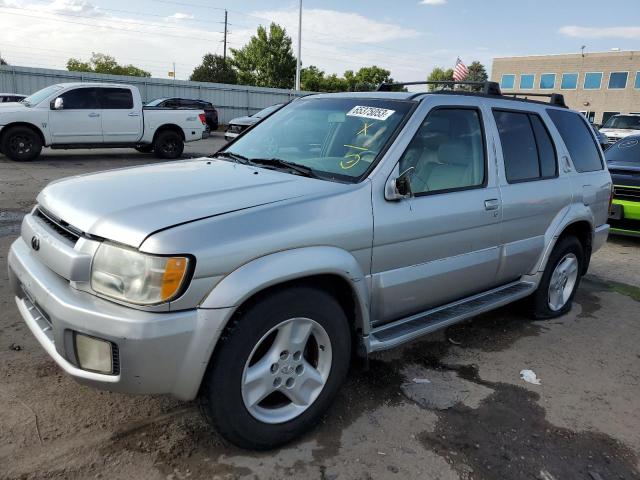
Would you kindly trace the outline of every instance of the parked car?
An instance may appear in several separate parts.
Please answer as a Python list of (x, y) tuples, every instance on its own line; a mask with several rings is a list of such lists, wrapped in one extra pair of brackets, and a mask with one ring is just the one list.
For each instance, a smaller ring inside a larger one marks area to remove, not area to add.
[(0, 103), (17, 102), (19, 102), (26, 98), (26, 95), (17, 94), (11, 93), (0, 93)]
[[(267, 449), (290, 441), (320, 422), (345, 378), (354, 352), (365, 359), (370, 353), (393, 348), (473, 316), (524, 298), (533, 318), (553, 318), (568, 312), (592, 254), (607, 241), (611, 179), (586, 119), (565, 107), (558, 94), (550, 104), (501, 96), (497, 83), (486, 83), (484, 95), (461, 90), (443, 92), (376, 92), (309, 95), (291, 102), (210, 157), (109, 171), (54, 181), (40, 193), (8, 255), (9, 276), (19, 311), (38, 341), (61, 368), (82, 383), (119, 392), (173, 395), (183, 400), (198, 398), (206, 417), (228, 441), (245, 448)], [(291, 138), (291, 127), (310, 124), (314, 138), (296, 135), (298, 145)]]
[(250, 116), (239, 117), (232, 119), (229, 123), (225, 132), (225, 139), (230, 140), (236, 137), (246, 129), (255, 124), (275, 111), (284, 104), (279, 103), (265, 108)]
[(200, 109), (204, 110), (206, 118), (206, 122), (211, 131), (217, 131), (219, 123), (218, 118), (218, 112), (212, 103), (206, 101), (193, 99), (175, 98), (160, 98), (151, 101), (146, 104), (147, 107), (154, 107), (180, 109)]
[(611, 116), (599, 130), (608, 137), (609, 144), (613, 144), (622, 138), (624, 138), (630, 135), (637, 134), (640, 130), (640, 114), (620, 114)]
[(142, 152), (154, 152), (159, 158), (174, 159), (182, 155), (184, 143), (202, 139), (208, 135), (205, 126), (205, 115), (202, 109), (176, 111), (142, 106), (140, 95), (137, 87), (119, 84), (75, 83), (62, 83), (47, 87), (27, 97), (20, 103), (11, 103), (0, 107), (0, 152), (17, 161), (31, 161), (39, 156), (43, 147), (48, 146), (54, 149), (99, 148), (135, 148)]
[(610, 232), (621, 235), (640, 236), (640, 133), (622, 139), (609, 148), (605, 154), (613, 182), (613, 198), (609, 220), (612, 228)]
[(599, 130), (595, 125), (591, 124), (590, 125), (597, 139), (599, 144), (603, 150), (606, 150), (610, 145), (608, 137)]

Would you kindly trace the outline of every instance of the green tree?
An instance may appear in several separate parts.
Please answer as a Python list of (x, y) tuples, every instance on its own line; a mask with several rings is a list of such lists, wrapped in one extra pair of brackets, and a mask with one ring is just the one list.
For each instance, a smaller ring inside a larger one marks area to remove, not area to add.
[(327, 79), (324, 72), (320, 70), (315, 66), (312, 65), (301, 69), (301, 90), (322, 92), (327, 91)]
[(71, 57), (67, 62), (67, 70), (71, 71), (103, 73), (106, 74), (123, 75), (143, 77), (150, 77), (151, 73), (132, 65), (119, 65), (114, 57), (100, 53), (93, 53), (88, 63)]
[[(439, 67), (435, 67), (429, 75), (426, 81), (453, 81), (453, 69), (447, 69), (445, 70)], [(428, 87), (430, 91), (433, 91), (441, 88), (441, 86), (435, 85), (429, 85)]]
[(209, 53), (203, 56), (202, 64), (195, 68), (189, 79), (193, 81), (234, 84), (237, 84), (237, 74), (229, 61), (225, 61), (222, 56)]
[(284, 28), (272, 22), (268, 31), (262, 26), (258, 27), (256, 35), (252, 36), (248, 44), (239, 49), (231, 49), (233, 66), (237, 69), (238, 83), (267, 87), (282, 88), (293, 88), (294, 84), (296, 64), (296, 59), (293, 54), (291, 38), (286, 33)]
[(488, 75), (485, 68), (483, 64), (478, 61), (473, 61), (468, 68), (469, 72), (466, 80), (469, 81), (480, 82), (484, 82), (488, 80)]

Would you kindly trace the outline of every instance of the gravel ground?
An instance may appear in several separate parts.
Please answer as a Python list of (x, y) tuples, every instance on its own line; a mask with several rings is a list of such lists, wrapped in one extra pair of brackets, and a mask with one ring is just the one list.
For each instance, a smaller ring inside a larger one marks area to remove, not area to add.
[[(590, 273), (583, 280), (572, 311), (558, 320), (530, 322), (521, 316), (516, 305), (487, 314), (373, 359), (369, 372), (355, 367), (328, 416), (311, 432), (291, 446), (267, 453), (245, 452), (225, 444), (203, 421), (195, 405), (163, 396), (131, 396), (99, 391), (76, 384), (51, 361), (20, 319), (6, 281), (6, 252), (18, 232), (21, 216), (32, 206), (37, 192), (51, 180), (69, 175), (157, 161), (154, 157), (129, 150), (104, 150), (98, 151), (46, 152), (37, 163), (19, 164), (0, 158), (0, 332), (0, 479), (97, 478), (124, 479), (232, 479), (236, 478), (383, 479), (391, 478), (460, 479), (584, 479), (589, 480), (640, 479), (640, 240), (614, 238), (594, 256)], [(214, 138), (187, 146), (186, 156), (211, 154), (223, 141), (218, 133)], [(542, 381), (540, 387), (523, 382), (518, 373), (524, 368), (533, 369)]]

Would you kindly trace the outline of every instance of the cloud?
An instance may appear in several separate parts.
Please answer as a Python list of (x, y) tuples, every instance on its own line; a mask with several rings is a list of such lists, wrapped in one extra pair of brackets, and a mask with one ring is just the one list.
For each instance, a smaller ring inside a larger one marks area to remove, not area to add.
[(447, 3), (447, 0), (421, 0), (420, 4), (427, 5), (442, 5)]
[(172, 15), (167, 17), (168, 19), (173, 20), (189, 20), (194, 19), (194, 15), (185, 13), (177, 12)]
[(563, 26), (558, 32), (568, 37), (589, 38), (615, 38), (640, 39), (640, 26), (601, 27)]
[(70, 13), (84, 16), (101, 17), (105, 15), (98, 7), (85, 0), (55, 0), (45, 6), (43, 6), (38, 10), (54, 13)]

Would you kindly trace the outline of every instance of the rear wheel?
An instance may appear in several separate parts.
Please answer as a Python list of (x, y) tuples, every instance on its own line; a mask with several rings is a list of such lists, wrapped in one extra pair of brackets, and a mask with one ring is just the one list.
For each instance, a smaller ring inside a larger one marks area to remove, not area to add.
[(172, 130), (165, 130), (158, 133), (155, 141), (153, 145), (153, 150), (156, 156), (163, 159), (174, 159), (178, 158), (182, 155), (184, 148), (184, 142), (180, 134)]
[(584, 258), (584, 254), (582, 246), (578, 239), (572, 236), (568, 236), (558, 241), (551, 254), (537, 290), (530, 298), (531, 312), (533, 317), (537, 319), (545, 319), (558, 317), (571, 310), (572, 302), (580, 282)]
[(30, 161), (35, 159), (40, 155), (43, 145), (40, 137), (32, 128), (21, 126), (17, 126), (9, 129), (2, 137), (2, 145), (0, 149), (6, 156), (15, 161)]
[(257, 302), (238, 318), (223, 337), (204, 379), (200, 398), (203, 414), (225, 439), (243, 448), (256, 449), (267, 449), (289, 442), (316, 425), (329, 406), (347, 374), (351, 352), (350, 330), (343, 310), (333, 297), (323, 291), (308, 287), (296, 287), (275, 292)]

